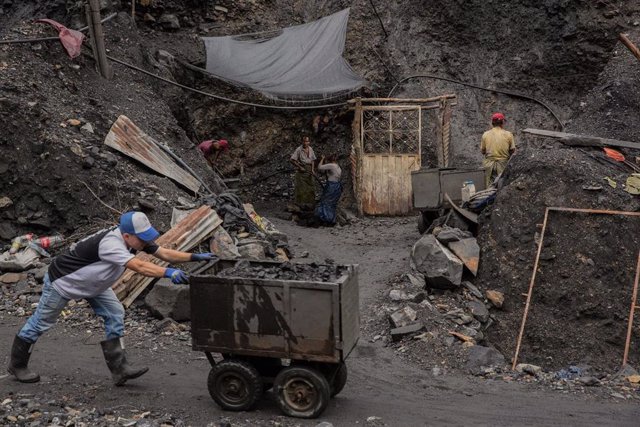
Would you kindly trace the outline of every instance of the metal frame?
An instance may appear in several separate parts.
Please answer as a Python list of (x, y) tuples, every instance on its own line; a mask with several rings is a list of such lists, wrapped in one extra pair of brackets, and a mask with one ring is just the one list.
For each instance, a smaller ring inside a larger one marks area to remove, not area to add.
[[(422, 111), (440, 109), (438, 138), (439, 144), (438, 150), (439, 154), (438, 164), (442, 167), (448, 166), (450, 157), (450, 124), (452, 107), (456, 105), (456, 95), (449, 94), (431, 98), (358, 98), (348, 101), (355, 111), (352, 127), (353, 133), (353, 143), (351, 157), (353, 189), (356, 200), (359, 215), (363, 215), (363, 202), (361, 192), (363, 157), (384, 154), (410, 154), (417, 155), (417, 161), (422, 165), (421, 153), (422, 149)], [(393, 140), (394, 134), (393, 111), (417, 110), (418, 114), (417, 135), (417, 147), (414, 153), (394, 153)], [(365, 111), (384, 111), (389, 113), (389, 128), (379, 131), (389, 133), (389, 153), (369, 153), (365, 151), (365, 133), (373, 131), (365, 131)]]
[[(619, 215), (640, 217), (640, 212), (614, 211), (610, 210), (590, 209), (586, 209), (559, 207), (546, 207), (541, 234), (529, 288), (519, 334), (517, 340), (515, 353), (512, 365), (512, 370), (516, 367), (529, 309), (532, 297), (534, 285), (540, 257), (543, 245), (545, 233), (548, 221), (549, 212), (553, 211), (560, 212), (586, 213), (590, 214), (611, 215)], [(623, 364), (625, 364), (627, 359), (631, 335), (634, 312), (636, 308), (640, 308), (637, 304), (636, 300), (637, 296), (638, 284), (640, 277), (640, 253), (639, 255), (634, 284), (634, 287), (627, 334), (627, 340), (625, 346), (625, 353), (623, 359)]]

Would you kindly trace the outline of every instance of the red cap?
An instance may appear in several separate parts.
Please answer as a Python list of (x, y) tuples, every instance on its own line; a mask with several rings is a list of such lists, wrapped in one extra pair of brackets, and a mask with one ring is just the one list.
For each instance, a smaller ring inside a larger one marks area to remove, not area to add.
[(223, 150), (227, 151), (229, 148), (229, 144), (227, 140), (222, 139), (217, 141), (219, 145)]
[(501, 113), (497, 112), (499, 113), (494, 113), (491, 118), (492, 121), (506, 121), (505, 116)]

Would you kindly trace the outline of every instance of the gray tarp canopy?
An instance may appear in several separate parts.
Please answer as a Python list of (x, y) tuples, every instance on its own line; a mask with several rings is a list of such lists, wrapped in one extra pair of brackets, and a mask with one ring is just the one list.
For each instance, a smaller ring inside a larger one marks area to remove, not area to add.
[(285, 28), (274, 37), (253, 38), (249, 36), (204, 37), (206, 52), (206, 70), (217, 77), (236, 85), (247, 86), (273, 98), (296, 98), (311, 99), (326, 98), (357, 90), (364, 84), (364, 80), (357, 75), (342, 56), (345, 43), (349, 9), (345, 9), (339, 12), (310, 23)]

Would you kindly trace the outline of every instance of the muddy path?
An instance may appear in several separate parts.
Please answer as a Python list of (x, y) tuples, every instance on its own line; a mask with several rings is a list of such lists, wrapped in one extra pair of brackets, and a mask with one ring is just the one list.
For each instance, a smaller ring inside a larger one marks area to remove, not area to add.
[[(247, 425), (314, 426), (320, 421), (328, 421), (336, 426), (351, 425), (424, 426), (429, 425), (599, 425), (636, 426), (640, 413), (637, 403), (601, 400), (586, 396), (565, 395), (559, 392), (533, 389), (524, 385), (487, 381), (466, 376), (448, 375), (433, 377), (430, 373), (400, 361), (392, 351), (363, 337), (348, 361), (350, 376), (344, 391), (332, 402), (320, 420), (304, 421), (284, 418), (279, 413), (271, 396), (263, 400), (255, 411), (248, 413), (224, 413), (214, 404), (207, 392), (206, 381), (209, 365), (202, 355), (191, 351), (189, 341), (176, 336), (145, 333), (143, 322), (128, 316), (128, 346), (132, 361), (145, 362), (152, 367), (148, 374), (120, 389), (111, 385), (98, 343), (101, 338), (99, 329), (90, 325), (60, 323), (38, 343), (31, 362), (43, 376), (42, 382), (34, 385), (20, 384), (0, 372), (0, 402), (9, 397), (18, 399), (24, 396), (41, 402), (40, 411), (62, 411), (65, 406), (88, 410), (95, 408), (100, 413), (121, 413), (128, 410), (151, 411), (151, 419), (158, 420), (164, 416), (174, 425)], [(388, 278), (406, 270), (408, 263), (408, 250), (417, 237), (414, 222), (406, 219), (372, 219), (338, 229), (303, 229), (285, 221), (274, 219), (276, 226), (289, 235), (291, 244), (298, 255), (309, 251), (308, 260), (331, 258), (343, 263), (360, 263), (361, 315), (365, 318), (373, 314), (366, 311), (368, 305), (384, 287)], [(0, 313), (0, 364), (6, 365), (12, 336), (25, 320)]]

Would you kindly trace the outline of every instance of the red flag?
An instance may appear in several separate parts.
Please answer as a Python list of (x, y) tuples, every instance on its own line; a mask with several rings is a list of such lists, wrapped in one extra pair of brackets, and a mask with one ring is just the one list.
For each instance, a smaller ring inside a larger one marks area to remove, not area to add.
[(46, 23), (51, 25), (59, 31), (58, 35), (63, 46), (70, 57), (74, 58), (80, 55), (82, 43), (85, 37), (85, 36), (82, 32), (70, 29), (55, 21), (50, 19), (41, 19), (34, 22), (41, 23)]

